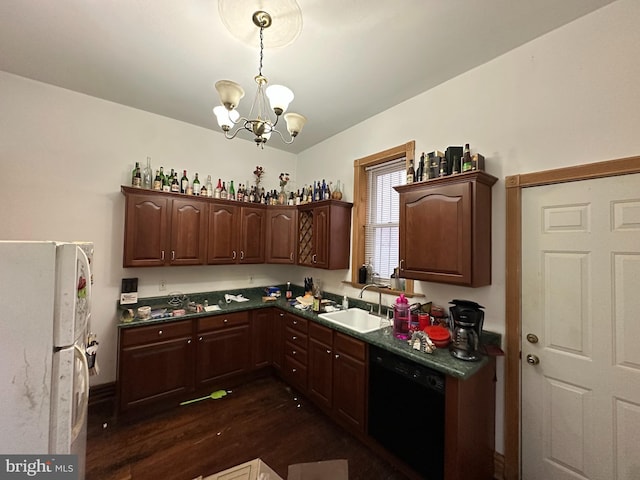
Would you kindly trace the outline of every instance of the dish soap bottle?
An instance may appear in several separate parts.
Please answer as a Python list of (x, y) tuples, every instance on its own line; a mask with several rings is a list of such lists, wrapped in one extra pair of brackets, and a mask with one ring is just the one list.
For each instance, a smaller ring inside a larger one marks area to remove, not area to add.
[(349, 304), (348, 297), (345, 295), (344, 294), (342, 301), (342, 309), (344, 310), (348, 310), (349, 308)]

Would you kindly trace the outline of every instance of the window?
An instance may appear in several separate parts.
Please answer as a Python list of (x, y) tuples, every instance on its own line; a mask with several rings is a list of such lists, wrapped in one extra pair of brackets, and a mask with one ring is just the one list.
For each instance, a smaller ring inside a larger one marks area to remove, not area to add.
[(395, 267), (399, 265), (399, 195), (392, 187), (406, 183), (405, 159), (401, 158), (384, 164), (366, 167), (368, 184), (365, 231), (365, 260), (372, 263), (374, 272), (383, 282), (390, 279)]
[[(354, 193), (352, 259), (352, 275), (351, 282), (354, 286), (358, 284), (358, 269), (371, 258), (375, 272), (384, 278), (390, 278), (394, 267), (398, 266), (399, 260), (398, 256), (399, 240), (398, 228), (399, 214), (399, 197), (392, 187), (406, 181), (406, 169), (410, 161), (415, 159), (415, 142), (411, 141), (401, 145), (354, 161)], [(407, 280), (405, 284), (405, 293), (413, 295), (413, 281)]]

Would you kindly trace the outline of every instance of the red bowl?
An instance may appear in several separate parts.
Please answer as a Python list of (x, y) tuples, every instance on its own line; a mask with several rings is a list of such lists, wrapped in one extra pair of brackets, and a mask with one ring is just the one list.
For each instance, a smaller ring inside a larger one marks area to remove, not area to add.
[(437, 325), (430, 326), (426, 326), (423, 330), (429, 337), (435, 345), (435, 346), (439, 348), (443, 348), (448, 346), (450, 342), (450, 333), (448, 329), (444, 327)]

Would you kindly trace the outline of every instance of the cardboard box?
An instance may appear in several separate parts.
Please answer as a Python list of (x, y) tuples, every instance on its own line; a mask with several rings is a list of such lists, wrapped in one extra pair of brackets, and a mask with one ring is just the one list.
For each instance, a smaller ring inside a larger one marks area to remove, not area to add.
[(202, 475), (193, 480), (284, 480), (259, 458), (258, 458), (251, 461), (237, 465), (228, 469), (203, 478)]
[(331, 460), (327, 461), (295, 464), (289, 465), (288, 470), (288, 475), (287, 480), (348, 480), (348, 460)]

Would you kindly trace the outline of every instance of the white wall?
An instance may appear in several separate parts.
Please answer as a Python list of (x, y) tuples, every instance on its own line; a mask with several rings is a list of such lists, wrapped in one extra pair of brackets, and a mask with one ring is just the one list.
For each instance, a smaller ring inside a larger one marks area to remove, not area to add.
[[(95, 245), (92, 329), (98, 334), (100, 375), (91, 379), (92, 385), (116, 381), (117, 307), (121, 278), (139, 277), (139, 292), (141, 297), (160, 295), (159, 280), (167, 280), (167, 293), (172, 291), (197, 292), (245, 286), (251, 274), (255, 285), (266, 285), (287, 278), (279, 266), (187, 267), (123, 269), (122, 264), (124, 219), (124, 197), (120, 192), (120, 185), (129, 185), (131, 171), (136, 160), (146, 165), (146, 157), (151, 156), (153, 168), (187, 170), (190, 179), (196, 171), (204, 180), (208, 174), (238, 183), (253, 182), (255, 165), (262, 165), (266, 171), (262, 184), (267, 188), (278, 188), (278, 174), (285, 170), (295, 178), (296, 156), (270, 148), (258, 150), (252, 141), (226, 141), (220, 133), (5, 73), (0, 71), (0, 175), (6, 180), (0, 190), (0, 240), (26, 240), (93, 241)], [(1, 297), (3, 302), (14, 301)], [(212, 125), (217, 126), (212, 114)]]
[[(620, 0), (380, 114), (304, 152), (299, 156), (298, 178), (306, 183), (329, 172), (346, 183), (346, 199), (353, 200), (353, 160), (414, 140), (417, 158), (422, 151), (443, 150), (448, 146), (470, 143), (473, 152), (480, 152), (486, 156), (486, 171), (500, 179), (493, 188), (492, 265), (492, 286), (474, 289), (416, 281), (416, 290), (425, 294), (427, 299), (446, 306), (451, 299), (464, 298), (477, 301), (486, 307), (485, 328), (505, 333), (505, 207), (504, 182), (505, 176), (631, 156), (640, 154), (640, 30), (636, 27), (640, 14), (640, 3), (636, 0)], [(499, 371), (496, 434), (496, 449), (502, 453), (503, 374), (500, 360)], [(330, 284), (350, 276), (344, 272), (319, 272), (315, 275)], [(365, 299), (377, 302), (377, 294), (365, 292)], [(343, 292), (352, 296), (356, 291), (343, 285)], [(392, 303), (395, 299), (389, 295), (385, 302)]]
[[(0, 239), (54, 240), (87, 240), (95, 242), (95, 296), (93, 326), (101, 341), (99, 359), (101, 374), (91, 382), (97, 384), (115, 381), (116, 307), (122, 277), (139, 276), (141, 296), (157, 295), (160, 278), (167, 280), (167, 291), (193, 292), (245, 286), (251, 273), (257, 286), (312, 276), (334, 291), (356, 296), (356, 291), (338, 282), (351, 277), (347, 271), (330, 272), (296, 267), (255, 266), (122, 269), (124, 200), (119, 185), (128, 183), (133, 163), (151, 156), (154, 168), (159, 166), (241, 181), (252, 180), (253, 168), (259, 164), (266, 168), (265, 186), (275, 188), (280, 171), (288, 171), (297, 182), (293, 188), (316, 179), (339, 180), (346, 186), (345, 200), (352, 201), (353, 160), (415, 139), (417, 153), (467, 143), (487, 157), (487, 171), (500, 179), (493, 189), (493, 283), (488, 287), (473, 289), (418, 282), (416, 287), (430, 299), (445, 305), (453, 298), (469, 298), (486, 306), (486, 328), (504, 333), (504, 176), (640, 154), (640, 88), (636, 80), (640, 77), (640, 31), (633, 22), (640, 18), (640, 1), (621, 0), (376, 116), (296, 156), (268, 148), (259, 152), (251, 142), (225, 141), (219, 133), (0, 72), (0, 172), (1, 178)], [(497, 404), (497, 451), (502, 451), (502, 397)], [(365, 293), (365, 298), (377, 302), (376, 294)], [(502, 372), (500, 363), (498, 389), (502, 390)]]

